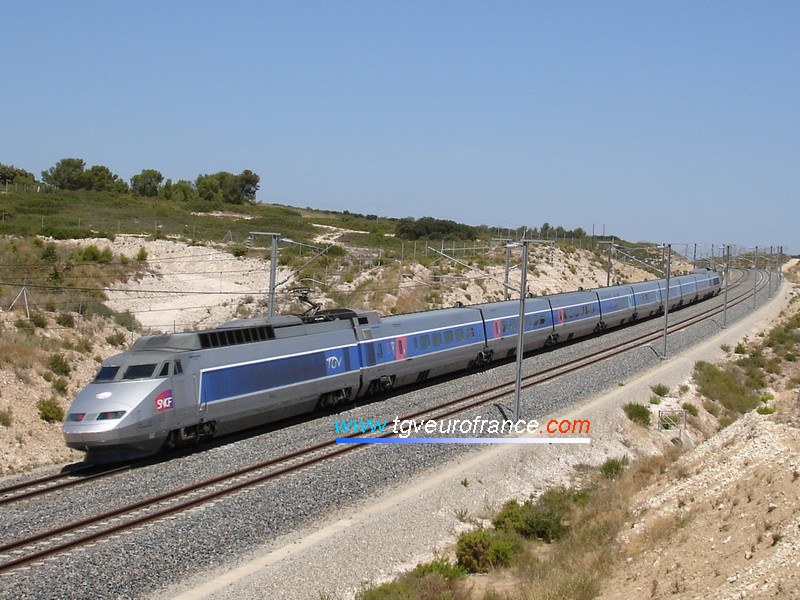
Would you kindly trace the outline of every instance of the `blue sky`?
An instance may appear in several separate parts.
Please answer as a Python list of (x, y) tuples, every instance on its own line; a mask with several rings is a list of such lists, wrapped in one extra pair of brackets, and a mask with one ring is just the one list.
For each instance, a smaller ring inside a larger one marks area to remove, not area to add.
[(158, 168), (168, 179), (194, 179), (200, 173), (252, 169), (261, 176), (260, 201), (396, 216), (431, 216), (493, 226), (557, 224), (608, 231), (632, 240), (793, 246), (796, 253), (800, 174), (800, 2), (469, 2), (374, 1), (196, 2), (4, 2), (0, 48), (6, 67), (1, 98), (0, 160), (39, 174), (63, 157), (83, 157), (88, 165), (104, 164), (126, 179), (145, 168)]

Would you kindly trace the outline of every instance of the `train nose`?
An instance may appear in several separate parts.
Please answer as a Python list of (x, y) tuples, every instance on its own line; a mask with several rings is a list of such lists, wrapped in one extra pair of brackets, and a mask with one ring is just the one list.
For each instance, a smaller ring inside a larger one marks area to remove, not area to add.
[(123, 428), (135, 425), (140, 420), (149, 416), (144, 414), (147, 399), (151, 397), (162, 382), (156, 381), (131, 382), (100, 384), (90, 384), (79, 392), (68, 411), (62, 429), (67, 445), (82, 444), (91, 439), (112, 440)]

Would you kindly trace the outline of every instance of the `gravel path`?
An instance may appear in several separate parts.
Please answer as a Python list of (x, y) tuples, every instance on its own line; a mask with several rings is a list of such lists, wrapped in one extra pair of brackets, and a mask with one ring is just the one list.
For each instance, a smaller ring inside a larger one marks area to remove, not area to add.
[[(647, 386), (629, 381), (633, 374), (657, 367), (659, 362), (650, 349), (640, 349), (557, 383), (538, 386), (525, 396), (523, 408), (529, 419), (552, 415), (593, 419), (591, 446), (496, 447), (481, 453), (464, 446), (371, 446), (325, 464), (113, 538), (0, 578), (0, 597), (30, 598), (71, 597), (120, 598), (160, 597), (183, 592), (185, 597), (244, 597), (319, 598), (320, 592), (347, 598), (361, 581), (381, 579), (429, 557), (436, 548), (445, 548), (455, 532), (467, 526), (456, 517), (483, 517), (509, 497), (524, 497), (539, 489), (568, 480), (575, 463), (599, 464), (607, 455), (655, 451), (653, 443), (620, 426), (616, 407), (623, 401), (648, 398)], [(232, 442), (125, 474), (98, 486), (87, 484), (79, 493), (63, 491), (56, 499), (36, 500), (4, 509), (0, 530), (6, 540), (110, 506), (121, 498), (133, 500), (329, 437), (334, 433), (330, 414), (257, 436), (241, 436)], [(509, 364), (442, 384), (342, 411), (336, 418), (392, 418), (445, 396), (450, 397), (511, 376), (514, 366)], [(630, 335), (630, 329), (536, 356), (526, 361), (527, 370), (611, 344), (611, 337)], [(720, 331), (716, 324), (708, 323), (671, 338), (670, 350), (673, 354)], [(618, 398), (573, 409), (610, 385)], [(671, 359), (666, 366), (690, 370), (693, 359)], [(475, 414), (498, 419), (502, 407), (490, 406)], [(742, 305), (728, 312), (730, 321), (752, 313)], [(742, 337), (738, 326), (724, 332), (734, 343)], [(718, 351), (722, 338), (704, 344)], [(772, 314), (778, 301), (757, 315)], [(658, 381), (673, 384), (659, 373)]]

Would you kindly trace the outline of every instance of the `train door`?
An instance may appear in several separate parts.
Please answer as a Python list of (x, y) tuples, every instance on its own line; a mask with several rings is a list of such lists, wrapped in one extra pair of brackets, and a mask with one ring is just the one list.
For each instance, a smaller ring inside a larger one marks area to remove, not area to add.
[(177, 426), (197, 423), (198, 416), (202, 419), (206, 411), (206, 404), (201, 402), (200, 391), (200, 379), (198, 355), (183, 355), (180, 361), (180, 365), (176, 367), (173, 377), (173, 386), (176, 406)]
[[(172, 384), (173, 406), (185, 406), (187, 401), (186, 386), (186, 376), (184, 372), (184, 367), (182, 359), (176, 359), (173, 365)], [(174, 409), (173, 411), (173, 421), (174, 419)]]

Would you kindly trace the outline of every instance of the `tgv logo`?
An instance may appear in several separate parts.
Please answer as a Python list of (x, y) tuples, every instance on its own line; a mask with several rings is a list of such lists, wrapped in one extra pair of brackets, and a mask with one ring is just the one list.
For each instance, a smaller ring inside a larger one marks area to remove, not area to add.
[(342, 360), (340, 357), (332, 356), (325, 359), (330, 370), (334, 370), (338, 368), (342, 364)]

